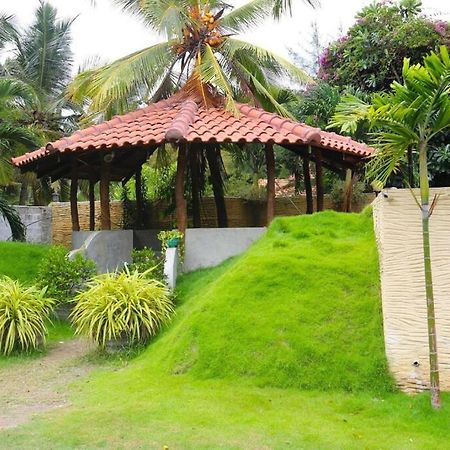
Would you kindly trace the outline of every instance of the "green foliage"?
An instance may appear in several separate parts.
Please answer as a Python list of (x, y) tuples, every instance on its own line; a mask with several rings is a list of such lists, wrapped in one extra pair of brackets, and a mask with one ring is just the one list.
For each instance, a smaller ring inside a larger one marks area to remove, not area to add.
[(122, 272), (99, 275), (89, 282), (87, 290), (77, 295), (75, 300), (76, 305), (71, 317), (77, 333), (88, 337), (95, 341), (103, 349), (109, 341), (125, 339), (131, 345), (146, 342), (150, 337), (155, 335), (161, 327), (169, 322), (174, 310), (169, 291), (165, 284), (157, 280), (148, 278), (148, 273), (131, 272), (126, 269)]
[[(333, 182), (330, 192), (330, 196), (333, 206), (337, 210), (343, 210), (345, 191), (345, 180), (338, 179)], [(364, 199), (365, 183), (358, 181), (353, 182), (352, 191), (352, 205), (361, 204)]]
[(183, 261), (185, 248), (184, 247), (184, 234), (178, 230), (174, 229), (175, 230), (164, 230), (159, 232), (157, 236), (161, 243), (162, 249), (162, 254), (165, 254), (168, 247), (169, 241), (173, 239), (178, 239), (178, 248), (179, 252), (180, 260)]
[(145, 248), (140, 250), (134, 249), (132, 253), (132, 264), (128, 265), (128, 270), (131, 272), (147, 273), (149, 278), (154, 278), (160, 281), (165, 281), (164, 270), (164, 258), (162, 253), (159, 257), (154, 250), (150, 248)]
[(21, 219), (17, 211), (2, 198), (0, 196), (0, 217), (2, 217), (6, 220), (10, 227), (11, 231), (11, 236), (13, 241), (24, 241), (26, 236), (26, 228)]
[(48, 320), (53, 301), (46, 296), (46, 289), (39, 289), (35, 287), (24, 287), (18, 282), (7, 277), (2, 277), (0, 280), (0, 352), (6, 355), (11, 354), (14, 350), (23, 351), (28, 351), (36, 348), (45, 342), (46, 329), (45, 322)]
[(341, 86), (349, 85), (367, 92), (383, 91), (388, 89), (393, 81), (401, 81), (402, 64), (405, 57), (410, 58), (412, 63), (420, 62), (425, 53), (438, 48), (441, 44), (450, 45), (450, 28), (448, 23), (440, 21), (433, 21), (420, 14), (421, 1), (411, 6), (411, 2), (403, 1), (398, 3), (374, 3), (364, 8), (357, 16), (356, 24), (351, 27), (346, 35), (333, 43), (325, 50), (321, 57), (321, 67), (318, 76), (323, 80)]
[(96, 274), (96, 268), (95, 263), (91, 260), (84, 259), (81, 255), (77, 254), (73, 260), (68, 258), (67, 249), (61, 246), (53, 246), (43, 259), (40, 265), (37, 281), (41, 287), (47, 286), (49, 296), (55, 299), (59, 303), (66, 303), (71, 302), (77, 293), (85, 288), (86, 283)]

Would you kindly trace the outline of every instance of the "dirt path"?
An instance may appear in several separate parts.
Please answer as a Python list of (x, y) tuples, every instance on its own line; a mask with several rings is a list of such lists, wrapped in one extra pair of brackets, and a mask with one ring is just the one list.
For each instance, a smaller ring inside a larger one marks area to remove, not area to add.
[(85, 340), (75, 339), (55, 344), (45, 356), (11, 365), (0, 369), (0, 429), (15, 427), (29, 421), (34, 414), (46, 412), (52, 409), (66, 406), (70, 404), (67, 394), (69, 384), (87, 375), (94, 367), (81, 358), (89, 352), (91, 347)]

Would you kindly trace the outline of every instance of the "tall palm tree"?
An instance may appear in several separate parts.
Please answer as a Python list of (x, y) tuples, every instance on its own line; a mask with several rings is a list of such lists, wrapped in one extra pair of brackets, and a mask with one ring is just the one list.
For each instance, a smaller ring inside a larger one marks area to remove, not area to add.
[[(302, 83), (309, 79), (305, 72), (287, 60), (267, 50), (239, 39), (235, 36), (256, 25), (273, 13), (275, 4), (286, 6), (291, 2), (272, 0), (253, 0), (234, 10), (224, 0), (150, 0), (143, 2), (139, 0), (115, 0), (124, 10), (137, 16), (152, 30), (164, 36), (165, 40), (102, 67), (82, 72), (69, 87), (69, 97), (82, 102), (86, 97), (90, 99), (89, 110), (93, 113), (102, 113), (108, 117), (112, 112), (129, 110), (129, 103), (139, 97), (145, 101), (156, 100), (169, 95), (189, 78), (196, 79), (199, 83), (207, 83), (215, 87), (226, 99), (226, 106), (233, 111), (236, 91), (258, 102), (266, 102), (280, 114), (289, 115), (286, 109), (276, 101), (269, 88), (277, 80), (289, 78)], [(313, 5), (313, 0), (304, 0)]]
[(374, 143), (378, 150), (368, 167), (367, 176), (381, 186), (385, 184), (392, 173), (398, 171), (400, 166), (406, 161), (409, 150), (413, 149), (419, 155), (420, 200), (415, 199), (421, 211), (426, 298), (430, 367), (431, 401), (433, 408), (439, 408), (441, 404), (434, 304), (433, 284), (430, 251), (429, 219), (433, 209), (430, 205), (429, 178), (427, 160), (427, 154), (430, 141), (450, 128), (450, 57), (446, 47), (442, 46), (438, 54), (433, 52), (425, 57), (422, 64), (410, 65), (409, 60), (405, 60), (403, 70), (403, 83), (394, 82), (390, 93), (375, 96), (372, 104), (366, 104), (360, 100), (340, 107), (349, 113), (346, 125), (343, 114), (339, 115), (343, 127), (360, 120), (367, 120), (373, 131)]
[[(73, 20), (59, 20), (57, 16), (57, 10), (48, 3), (41, 0), (35, 14), (35, 19), (31, 26), (25, 30), (21, 30), (10, 18), (3, 18), (9, 25), (4, 39), (9, 42), (11, 49), (8, 57), (3, 67), (3, 71), (7, 76), (15, 78), (26, 84), (33, 93), (33, 100), (23, 105), (23, 116), (20, 122), (39, 130), (43, 142), (57, 139), (63, 135), (74, 131), (79, 114), (76, 108), (65, 99), (63, 93), (72, 75), (73, 55), (71, 49), (71, 36), (70, 31)], [(51, 189), (47, 180), (43, 180), (39, 183), (35, 179), (30, 181), (33, 185), (33, 195), (35, 203), (43, 203), (48, 199)], [(27, 198), (29, 179), (22, 178), (22, 188), (21, 203)]]

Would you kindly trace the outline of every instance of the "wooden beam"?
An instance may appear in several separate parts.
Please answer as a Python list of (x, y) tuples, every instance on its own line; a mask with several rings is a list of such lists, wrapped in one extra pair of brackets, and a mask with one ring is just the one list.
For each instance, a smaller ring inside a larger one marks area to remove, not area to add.
[(343, 211), (346, 212), (351, 212), (352, 210), (352, 205), (353, 183), (353, 173), (351, 169), (347, 169), (346, 174), (346, 176), (344, 186), (344, 194)]
[(307, 155), (303, 157), (303, 175), (304, 183), (306, 198), (306, 214), (313, 214), (314, 210), (313, 198), (312, 189), (310, 169), (310, 159)]
[(92, 174), (91, 178), (89, 181), (89, 227), (90, 231), (94, 231), (95, 229), (95, 185), (96, 183), (94, 174)]
[(77, 162), (75, 158), (72, 160), (71, 175), (70, 198), (71, 217), (72, 225), (72, 231), (80, 231), (79, 219), (78, 208), (78, 201), (77, 197), (78, 193), (78, 181)]
[(100, 196), (101, 218), (101, 230), (111, 230), (110, 207), (110, 200), (109, 196), (110, 186), (110, 170), (111, 166), (110, 162), (104, 160), (107, 155), (101, 155), (101, 165), (100, 188)]
[(142, 166), (138, 166), (135, 175), (135, 186), (136, 208), (136, 224), (138, 229), (143, 228), (143, 208), (144, 200), (143, 202), (142, 181)]
[(211, 176), (211, 182), (213, 190), (216, 209), (218, 227), (223, 228), (228, 227), (228, 220), (225, 200), (223, 183), (221, 169), (221, 160), (220, 147), (209, 145), (206, 148), (206, 155)]
[(187, 224), (187, 220), (186, 201), (184, 197), (184, 190), (185, 176), (187, 156), (187, 144), (180, 144), (178, 148), (177, 166), (175, 191), (176, 209), (177, 227), (180, 232), (185, 233)]
[(314, 149), (315, 160), (316, 172), (316, 208), (317, 212), (323, 211), (324, 201), (323, 173), (322, 161), (322, 157), (320, 149)]
[(188, 150), (189, 158), (189, 164), (191, 180), (192, 208), (193, 228), (201, 228), (201, 209), (200, 196), (201, 194), (200, 189), (199, 178), (200, 174), (199, 165), (199, 152), (203, 150), (197, 146), (191, 145)]
[(266, 160), (267, 176), (267, 225), (269, 225), (273, 219), (275, 214), (275, 160), (273, 148), (273, 144), (266, 144), (265, 149)]

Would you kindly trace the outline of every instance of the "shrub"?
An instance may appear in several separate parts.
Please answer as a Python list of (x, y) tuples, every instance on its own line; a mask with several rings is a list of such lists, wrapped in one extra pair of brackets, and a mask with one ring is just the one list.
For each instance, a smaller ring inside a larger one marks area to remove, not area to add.
[(133, 263), (127, 266), (130, 273), (131, 272), (137, 271), (141, 273), (147, 273), (149, 278), (155, 278), (161, 281), (165, 281), (164, 270), (164, 256), (158, 256), (154, 250), (150, 248), (145, 247), (144, 249), (138, 250), (133, 250), (132, 255)]
[(60, 246), (56, 246), (51, 249), (43, 260), (42, 265), (38, 273), (38, 284), (42, 287), (47, 286), (47, 294), (59, 303), (71, 302), (76, 294), (83, 289), (87, 281), (91, 279), (96, 273), (96, 267), (93, 261), (85, 259), (80, 255), (76, 255), (73, 261), (69, 259), (65, 248)]
[(45, 343), (46, 328), (45, 323), (49, 318), (53, 300), (46, 297), (46, 289), (40, 289), (36, 287), (24, 287), (19, 282), (3, 276), (0, 280), (0, 352), (7, 355), (15, 350), (26, 351), (35, 349), (41, 344)]
[(123, 272), (102, 274), (87, 282), (88, 290), (77, 295), (75, 299), (76, 305), (71, 315), (77, 334), (85, 335), (94, 340), (103, 349), (110, 341), (119, 340), (125, 340), (129, 344), (135, 344), (144, 342), (157, 333), (160, 327), (168, 322), (174, 310), (173, 305), (168, 288), (160, 281), (148, 278), (148, 273), (130, 272), (126, 267)]
[[(333, 182), (330, 194), (331, 201), (335, 209), (340, 211), (343, 210), (345, 194), (345, 180), (338, 179)], [(363, 202), (364, 198), (364, 194), (365, 184), (362, 182), (354, 182), (352, 188), (352, 205), (357, 205)]]

